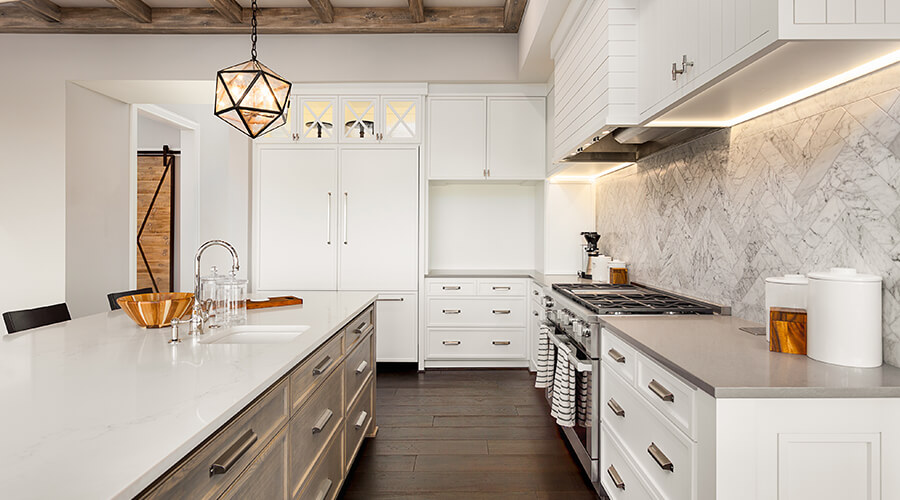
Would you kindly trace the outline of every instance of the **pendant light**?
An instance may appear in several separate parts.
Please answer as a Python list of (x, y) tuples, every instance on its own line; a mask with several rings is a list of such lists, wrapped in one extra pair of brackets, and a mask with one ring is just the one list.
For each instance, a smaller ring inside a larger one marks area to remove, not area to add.
[(221, 70), (217, 73), (215, 115), (219, 117), (251, 138), (255, 138), (286, 124), (291, 83), (258, 61), (256, 48), (257, 36), (257, 17), (258, 11), (257, 0), (252, 0), (251, 35), (252, 48), (250, 60)]

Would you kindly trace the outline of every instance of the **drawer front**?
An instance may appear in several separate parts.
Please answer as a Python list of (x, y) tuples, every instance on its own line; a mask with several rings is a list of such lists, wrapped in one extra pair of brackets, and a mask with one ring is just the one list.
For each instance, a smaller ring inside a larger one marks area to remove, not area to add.
[(290, 473), (292, 492), (297, 490), (313, 466), (316, 459), (330, 440), (331, 435), (343, 428), (343, 370), (335, 370), (289, 422), (290, 442)]
[(603, 362), (608, 363), (611, 369), (626, 379), (629, 383), (633, 383), (635, 379), (637, 360), (637, 354), (636, 350), (614, 335), (603, 328), (601, 336), (601, 358)]
[(346, 445), (345, 460), (345, 471), (349, 469), (365, 437), (369, 431), (372, 424), (373, 406), (373, 381), (370, 380), (365, 386), (362, 391), (354, 406), (349, 409), (345, 421), (345, 431), (344, 433)]
[(600, 450), (600, 481), (604, 489), (612, 500), (655, 500), (659, 498), (644, 484), (643, 479), (639, 478), (639, 474), (632, 466), (616, 439), (611, 436), (603, 425), (601, 425)]
[(524, 299), (504, 298), (457, 298), (449, 299), (430, 299), (428, 307), (428, 326), (467, 327), (525, 327), (525, 303)]
[[(694, 461), (695, 445), (630, 386), (618, 376), (603, 368), (601, 393), (602, 397), (601, 420), (610, 433), (617, 437), (639, 470), (648, 481), (664, 498), (683, 499), (693, 498), (694, 484)], [(611, 398), (624, 412), (624, 417), (616, 414), (609, 404)], [(652, 446), (656, 459), (650, 452)]]
[[(287, 380), (283, 380), (239, 416), (213, 439), (196, 451), (184, 462), (166, 476), (157, 487), (148, 493), (143, 498), (170, 498), (175, 499), (188, 498), (205, 499), (218, 497), (227, 486), (231, 484), (254, 459), (268, 442), (288, 420), (290, 404)], [(216, 466), (216, 473), (211, 473), (212, 466)]]
[(291, 383), (292, 405), (293, 411), (298, 410), (308, 397), (337, 367), (343, 352), (343, 334), (339, 333), (322, 346), (291, 373)]
[(529, 284), (529, 288), (528, 295), (531, 300), (539, 307), (543, 308), (543, 302), (544, 298), (543, 287), (536, 282), (532, 281)]
[(374, 336), (368, 335), (364, 340), (360, 342), (348, 356), (344, 363), (345, 399), (345, 407), (349, 407), (355, 399), (362, 387), (369, 378), (373, 372), (374, 365), (373, 348), (372, 350)]
[(370, 307), (349, 323), (345, 330), (346, 351), (349, 352), (353, 345), (374, 329), (374, 307)]
[(339, 492), (344, 477), (343, 456), (343, 432), (338, 432), (334, 436), (322, 457), (317, 463), (315, 468), (304, 483), (298, 498), (302, 500), (333, 500)]
[(482, 296), (526, 296), (526, 283), (522, 280), (478, 280), (477, 285), (477, 295)]
[(474, 280), (462, 280), (450, 281), (442, 280), (438, 281), (428, 280), (428, 296), (472, 296), (476, 294), (476, 285)]
[(221, 498), (228, 500), (232, 499), (239, 500), (249, 498), (279, 499), (284, 500), (288, 498), (287, 483), (287, 429), (282, 429), (271, 442), (225, 493)]
[(429, 359), (525, 359), (527, 351), (525, 329), (482, 330), (478, 329), (467, 330), (447, 329), (428, 329), (427, 334), (427, 355)]
[(695, 390), (665, 369), (642, 355), (638, 355), (637, 371), (635, 385), (639, 392), (646, 397), (648, 401), (691, 438), (696, 439), (696, 429), (694, 423), (694, 410)]

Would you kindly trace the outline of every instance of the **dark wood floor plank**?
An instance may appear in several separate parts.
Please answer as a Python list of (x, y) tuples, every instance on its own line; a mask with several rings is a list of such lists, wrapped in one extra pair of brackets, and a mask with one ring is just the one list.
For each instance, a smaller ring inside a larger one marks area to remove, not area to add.
[(415, 455), (380, 455), (377, 460), (359, 460), (355, 466), (358, 470), (355, 472), (362, 473), (385, 472), (412, 472), (419, 456)]
[(513, 454), (546, 455), (570, 456), (569, 451), (561, 437), (557, 439), (527, 440), (488, 440), (488, 452), (491, 454), (502, 455)]
[(499, 474), (492, 472), (381, 472), (354, 477), (352, 482), (348, 485), (348, 491), (393, 492), (407, 493), (418, 492), (519, 492), (584, 490), (584, 482), (580, 474), (564, 473), (546, 470), (537, 472), (515, 472)]
[(467, 406), (482, 405), (494, 406), (499, 405), (530, 406), (540, 403), (540, 399), (528, 396), (486, 396), (390, 396), (379, 399), (378, 403), (387, 406), (404, 406), (411, 405), (418, 406), (463, 405)]
[(511, 405), (499, 406), (388, 406), (381, 405), (377, 407), (377, 415), (429, 415), (433, 416), (450, 415), (505, 415), (510, 416), (517, 415), (517, 408)]
[[(414, 494), (407, 494), (392, 492), (385, 493), (358, 491), (348, 491), (343, 494), (341, 498), (345, 500), (466, 500), (537, 500), (537, 492), (493, 492), (487, 493), (467, 492), (462, 496), (457, 492), (422, 492)], [(565, 496), (551, 497), (542, 497), (542, 499), (554, 498), (562, 500)]]
[(370, 442), (363, 451), (363, 455), (413, 455), (456, 454), (464, 455), (473, 454), (488, 454), (487, 442), (483, 440), (414, 440), (402, 441), (381, 439), (381, 434), (385, 429), (380, 429), (377, 437)]
[(378, 419), (378, 427), (429, 427), (433, 426), (434, 416), (428, 415), (385, 415), (379, 412), (377, 417)]
[[(459, 384), (452, 387), (408, 387), (392, 389), (397, 397), (424, 396), (453, 396), (472, 397), (495, 396), (533, 396), (536, 392), (539, 396), (541, 391), (536, 391), (532, 388), (528, 387), (513, 387), (499, 392), (498, 387), (486, 388), (464, 387)], [(382, 387), (379, 385), (379, 392)], [(379, 393), (379, 400), (381, 396)]]
[(549, 415), (545, 416), (440, 416), (433, 417), (433, 427), (504, 427), (508, 426), (513, 427), (547, 427), (554, 424), (554, 420)]
[(542, 472), (548, 470), (566, 472), (574, 474), (578, 473), (577, 465), (572, 461), (560, 460), (543, 455), (473, 455), (469, 456), (453, 455), (431, 455), (418, 457), (415, 464), (415, 472), (468, 472), (485, 472), (489, 471), (502, 472)]
[(551, 427), (424, 427), (414, 428), (392, 427), (380, 429), (378, 439), (387, 440), (427, 440), (472, 439), (511, 440), (534, 439), (551, 439), (558, 436), (558, 431)]
[(547, 415), (550, 413), (550, 409), (549, 405), (531, 405), (525, 406), (521, 405), (517, 405), (516, 410), (518, 415), (526, 416), (543, 415)]

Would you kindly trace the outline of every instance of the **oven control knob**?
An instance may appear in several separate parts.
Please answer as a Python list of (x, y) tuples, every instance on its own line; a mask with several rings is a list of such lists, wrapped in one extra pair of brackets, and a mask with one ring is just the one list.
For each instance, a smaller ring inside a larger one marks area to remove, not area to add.
[(565, 309), (562, 312), (561, 317), (561, 321), (563, 325), (568, 326), (572, 324), (574, 319), (573, 315), (569, 310)]
[(572, 323), (573, 333), (578, 336), (581, 336), (583, 331), (584, 323), (580, 320), (576, 319), (572, 321)]
[(554, 307), (555, 303), (551, 297), (545, 296), (543, 300), (543, 304), (545, 308), (550, 308)]

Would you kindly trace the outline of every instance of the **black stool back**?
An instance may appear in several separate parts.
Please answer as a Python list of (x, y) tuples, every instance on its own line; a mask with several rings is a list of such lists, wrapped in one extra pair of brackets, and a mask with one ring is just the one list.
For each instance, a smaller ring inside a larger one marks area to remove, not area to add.
[(128, 291), (118, 292), (108, 294), (108, 298), (110, 310), (113, 311), (120, 309), (117, 299), (119, 298), (133, 295), (153, 293), (152, 288), (144, 288), (140, 289), (132, 290)]
[(53, 305), (24, 310), (5, 312), (3, 317), (8, 333), (14, 333), (60, 322), (71, 320), (69, 311), (65, 303), (62, 303)]

